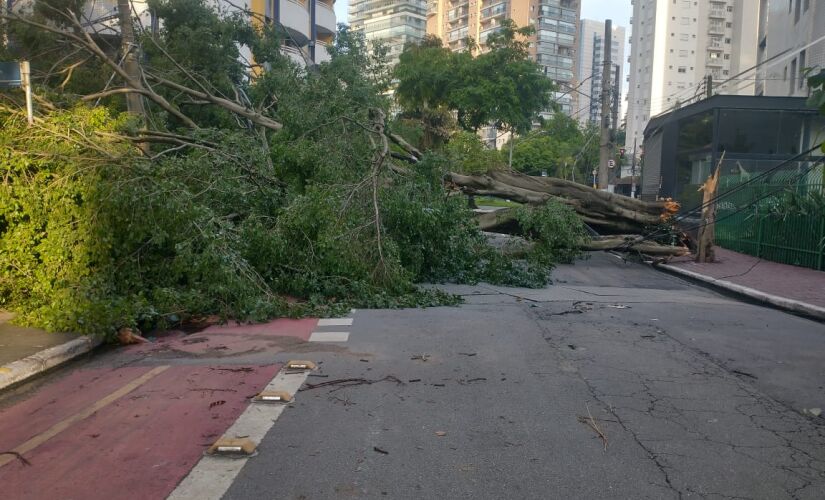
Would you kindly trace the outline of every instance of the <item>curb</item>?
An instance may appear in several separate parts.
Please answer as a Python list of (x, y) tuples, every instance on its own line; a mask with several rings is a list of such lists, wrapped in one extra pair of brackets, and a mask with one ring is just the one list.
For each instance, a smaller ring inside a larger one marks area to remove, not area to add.
[(46, 349), (22, 359), (0, 366), (0, 390), (19, 383), (89, 352), (102, 343), (102, 340), (88, 336), (83, 336), (60, 345)]
[(774, 295), (728, 281), (722, 280), (667, 264), (660, 264), (653, 266), (669, 272), (691, 278), (721, 289), (759, 301), (789, 312), (806, 316), (821, 321), (825, 321), (825, 307), (818, 306), (780, 296)]

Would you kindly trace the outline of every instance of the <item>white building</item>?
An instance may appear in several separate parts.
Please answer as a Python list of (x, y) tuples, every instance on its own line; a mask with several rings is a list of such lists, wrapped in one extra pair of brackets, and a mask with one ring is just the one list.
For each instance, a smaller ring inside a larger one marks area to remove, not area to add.
[(754, 95), (754, 77), (734, 85), (725, 81), (756, 65), (759, 6), (758, 0), (633, 0), (633, 9), (629, 85), (626, 120), (627, 124), (626, 148), (631, 152), (635, 141), (641, 146), (645, 127), (650, 118), (706, 95), (706, 77), (712, 77), (715, 92), (731, 94)]
[[(825, 0), (761, 0), (758, 42), (758, 60), (760, 64), (755, 73), (756, 82), (755, 95), (778, 96), (808, 96), (809, 92), (807, 84), (806, 72), (810, 69), (818, 72), (825, 68)], [(754, 78), (754, 73), (749, 73), (747, 77)]]
[(389, 57), (392, 64), (397, 63), (398, 58), (406, 44), (420, 42), (426, 34), (427, 12), (427, 0), (401, 0), (390, 2), (383, 0), (350, 0), (348, 11), (349, 24), (352, 29), (362, 31), (368, 41), (380, 41), (386, 44), (389, 50)]
[[(602, 82), (602, 75), (604, 64), (604, 44), (605, 22), (583, 19), (580, 24), (580, 34), (578, 52), (578, 81), (581, 86), (579, 90), (577, 108), (573, 116), (583, 125), (590, 123), (599, 123), (601, 118), (601, 107), (600, 103)], [(626, 28), (617, 25), (613, 30), (611, 49), (611, 57), (613, 65), (611, 80), (615, 86), (615, 70), (618, 65), (620, 75), (624, 75)], [(621, 103), (620, 98), (622, 94), (621, 81), (620, 76), (618, 96), (616, 106)]]

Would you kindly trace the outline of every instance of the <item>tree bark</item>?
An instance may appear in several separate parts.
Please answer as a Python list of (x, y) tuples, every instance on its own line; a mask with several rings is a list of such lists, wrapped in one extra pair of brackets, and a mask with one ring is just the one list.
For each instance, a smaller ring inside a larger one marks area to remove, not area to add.
[[(130, 0), (117, 0), (118, 13), (121, 36), (121, 47), (123, 62), (123, 67), (129, 78), (135, 81), (140, 81), (141, 76), (138, 55), (138, 47), (136, 43), (132, 18), (131, 4)], [(145, 111), (143, 103), (143, 95), (138, 92), (126, 92), (126, 99), (127, 109), (130, 114), (138, 115), (141, 119), (143, 124), (145, 124)]]
[[(701, 263), (715, 262), (715, 254), (714, 250), (715, 240), (715, 229), (716, 205), (714, 201), (717, 191), (720, 173), (721, 159), (720, 163), (715, 172), (709, 176), (709, 177), (699, 190), (703, 192), (702, 224), (699, 229), (698, 234), (698, 245), (696, 257), (696, 262)], [(724, 159), (724, 152), (721, 158)]]
[(640, 232), (667, 219), (679, 209), (678, 204), (667, 201), (648, 202), (594, 189), (588, 186), (561, 179), (549, 177), (533, 177), (510, 171), (495, 170), (482, 175), (464, 175), (450, 172), (446, 176), (447, 180), (466, 194), (492, 196), (532, 205), (541, 205), (551, 199), (555, 199), (573, 208), (588, 224), (601, 231), (611, 233)]
[[(604, 237), (595, 237), (580, 248), (585, 251), (603, 251), (638, 252), (649, 256), (664, 257), (683, 256), (688, 254), (689, 250), (684, 247), (662, 245), (655, 242), (643, 241), (640, 235), (616, 235)], [(486, 232), (488, 242), (502, 253), (512, 257), (522, 257), (527, 255), (533, 247), (532, 242), (516, 235), (503, 236), (496, 232)]]

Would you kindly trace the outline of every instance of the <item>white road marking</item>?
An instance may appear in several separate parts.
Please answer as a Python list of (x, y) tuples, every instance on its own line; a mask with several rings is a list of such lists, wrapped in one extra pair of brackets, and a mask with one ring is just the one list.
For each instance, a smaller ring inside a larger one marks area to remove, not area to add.
[(353, 323), (353, 318), (326, 318), (322, 319), (319, 319), (318, 324), (319, 327), (324, 326), (351, 326)]
[[(176, 488), (167, 498), (171, 500), (207, 500), (212, 499), (219, 500), (226, 493), (249, 458), (235, 458), (204, 456)], [(281, 404), (251, 403), (223, 436), (229, 438), (246, 437), (258, 445), (283, 411), (286, 406)], [(308, 372), (286, 374), (282, 371), (270, 382), (264, 390), (269, 391), (285, 391), (291, 394), (295, 394), (307, 378)]]
[(313, 332), (308, 340), (311, 342), (348, 342), (349, 332), (330, 332), (322, 331), (320, 332)]

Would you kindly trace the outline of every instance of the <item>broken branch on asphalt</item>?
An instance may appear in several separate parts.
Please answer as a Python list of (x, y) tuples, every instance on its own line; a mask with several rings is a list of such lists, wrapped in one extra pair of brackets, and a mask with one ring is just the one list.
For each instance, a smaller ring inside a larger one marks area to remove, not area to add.
[(364, 385), (370, 385), (382, 382), (393, 382), (397, 385), (407, 385), (402, 381), (391, 374), (380, 379), (368, 379), (360, 377), (356, 378), (346, 378), (327, 381), (316, 384), (307, 383), (299, 389), (299, 392), (311, 390), (326, 387), (335, 387), (332, 392), (349, 387)]

